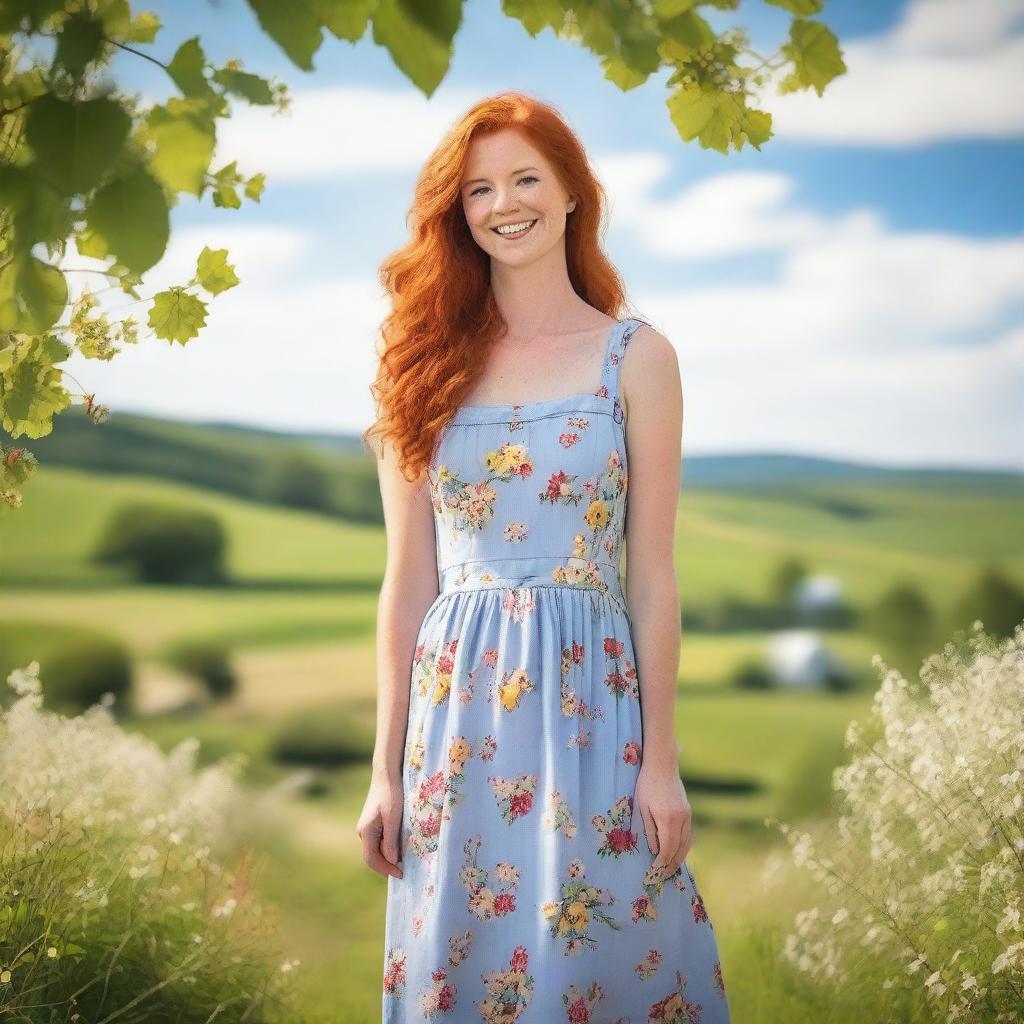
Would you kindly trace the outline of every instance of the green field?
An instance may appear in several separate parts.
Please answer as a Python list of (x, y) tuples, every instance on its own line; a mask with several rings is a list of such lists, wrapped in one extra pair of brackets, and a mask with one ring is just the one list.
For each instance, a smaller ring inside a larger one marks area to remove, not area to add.
[[(1019, 492), (918, 486), (910, 480), (803, 482), (784, 489), (684, 490), (677, 526), (676, 558), (685, 614), (676, 711), (682, 775), (694, 808), (696, 844), (689, 858), (719, 935), (723, 965), (737, 1022), (759, 1020), (816, 1020), (796, 979), (765, 1001), (764, 986), (777, 975), (771, 950), (803, 895), (798, 880), (785, 880), (767, 897), (760, 879), (765, 860), (782, 842), (762, 821), (768, 813), (789, 819), (828, 813), (830, 769), (843, 760), (842, 737), (850, 718), (867, 719), (877, 678), (869, 663), (873, 653), (895, 658), (877, 639), (857, 629), (826, 631), (826, 643), (856, 671), (851, 692), (739, 690), (730, 680), (735, 667), (761, 652), (766, 636), (757, 631), (703, 632), (685, 629), (686, 610), (734, 595), (752, 602), (767, 600), (773, 571), (782, 559), (796, 555), (812, 572), (838, 576), (853, 607), (866, 608), (893, 583), (915, 583), (943, 621), (983, 565), (996, 565), (1019, 584), (1024, 575), (1019, 529), (1024, 501)], [(295, 772), (271, 757), (274, 738), (289, 716), (315, 709), (340, 716), (373, 736), (375, 613), (385, 551), (383, 528), (270, 505), (181, 482), (44, 465), (26, 490), (24, 508), (0, 520), (0, 661), (18, 647), (17, 636), (43, 637), (60, 626), (87, 626), (118, 638), (132, 654), (135, 689), (146, 701), (194, 682), (174, 677), (160, 657), (167, 644), (186, 638), (218, 638), (229, 644), (240, 684), (237, 697), (187, 713), (149, 714), (125, 722), (167, 746), (184, 736), (198, 736), (206, 761), (240, 748), (251, 757), (247, 780), (254, 798)], [(302, 958), (301, 1011), (311, 1020), (338, 1024), (379, 1019), (385, 880), (363, 867), (354, 828), (369, 783), (366, 764), (317, 771), (316, 795), (274, 796), (273, 813), (253, 814), (249, 839), (264, 854), (260, 891), (277, 906), (288, 955)], [(230, 585), (213, 588), (138, 585), (123, 575), (90, 564), (87, 557), (108, 516), (120, 502), (142, 498), (207, 510), (219, 516), (230, 537)]]

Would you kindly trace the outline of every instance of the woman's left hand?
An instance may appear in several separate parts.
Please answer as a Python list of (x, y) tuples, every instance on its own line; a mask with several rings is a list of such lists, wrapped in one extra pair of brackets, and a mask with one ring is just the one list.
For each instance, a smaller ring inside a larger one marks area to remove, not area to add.
[(654, 865), (662, 870), (662, 878), (668, 878), (675, 874), (694, 844), (691, 808), (680, 777), (677, 761), (657, 761), (643, 758), (634, 793), (634, 810), (640, 809), (649, 848), (656, 857)]

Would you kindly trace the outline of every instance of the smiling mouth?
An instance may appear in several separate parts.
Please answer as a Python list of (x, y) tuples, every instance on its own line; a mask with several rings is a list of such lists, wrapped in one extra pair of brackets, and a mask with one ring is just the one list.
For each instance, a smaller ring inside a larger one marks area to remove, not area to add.
[(502, 232), (495, 228), (491, 230), (500, 237), (506, 239), (518, 239), (524, 237), (532, 228), (536, 223), (538, 219), (534, 219), (528, 222), (528, 226), (522, 230), (514, 233)]

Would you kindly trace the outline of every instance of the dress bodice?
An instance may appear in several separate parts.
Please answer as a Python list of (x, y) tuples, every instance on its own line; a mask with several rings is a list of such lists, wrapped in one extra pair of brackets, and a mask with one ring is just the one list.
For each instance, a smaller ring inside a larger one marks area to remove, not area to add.
[(628, 464), (622, 408), (619, 401), (619, 369), (623, 353), (640, 322), (624, 318), (611, 327), (605, 348), (600, 387), (595, 391), (517, 405), (461, 406), (441, 432), (428, 472), (436, 535), (439, 585), (441, 592), (500, 583), (512, 587), (550, 585), (586, 587), (620, 594), (619, 571), (627, 503)]

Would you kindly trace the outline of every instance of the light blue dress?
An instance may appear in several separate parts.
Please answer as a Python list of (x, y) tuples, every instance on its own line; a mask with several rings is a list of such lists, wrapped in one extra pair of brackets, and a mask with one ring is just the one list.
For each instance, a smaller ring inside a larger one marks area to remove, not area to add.
[(627, 501), (628, 461), (618, 387), (622, 357), (640, 321), (626, 318), (610, 328), (599, 390), (516, 406), (462, 406), (442, 432), (428, 471), (436, 532), (440, 593), (425, 614), (415, 646), (403, 767), (402, 880), (388, 876), (383, 997), (383, 1024), (423, 1022), (558, 1024), (725, 1024), (730, 1018), (714, 929), (687, 864), (669, 878), (657, 878), (633, 794), (643, 751), (641, 697), (629, 617), (619, 575)]

